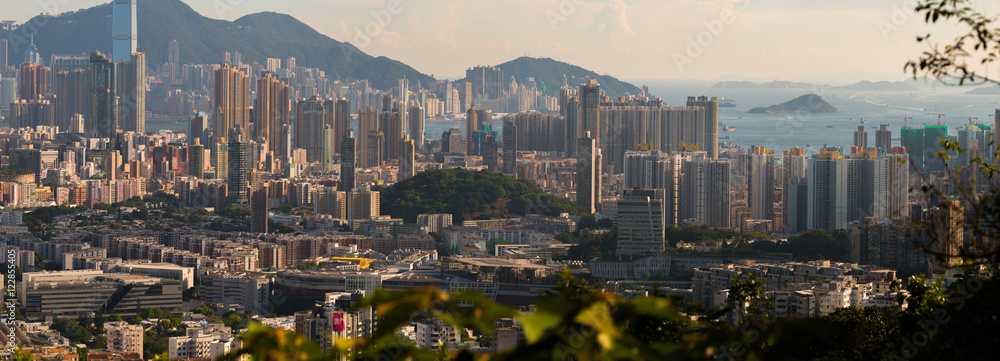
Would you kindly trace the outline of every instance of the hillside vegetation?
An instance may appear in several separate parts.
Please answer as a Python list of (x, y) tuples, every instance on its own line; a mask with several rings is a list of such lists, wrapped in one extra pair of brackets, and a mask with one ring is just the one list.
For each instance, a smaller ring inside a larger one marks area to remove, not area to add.
[(456, 224), (466, 220), (515, 217), (527, 214), (541, 214), (554, 216), (560, 213), (583, 214), (583, 210), (566, 199), (552, 196), (528, 181), (515, 179), (490, 171), (472, 171), (461, 169), (448, 169), (426, 171), (388, 187), (377, 188), (381, 193), (381, 212), (413, 224), (419, 214), (449, 213), (453, 215)]

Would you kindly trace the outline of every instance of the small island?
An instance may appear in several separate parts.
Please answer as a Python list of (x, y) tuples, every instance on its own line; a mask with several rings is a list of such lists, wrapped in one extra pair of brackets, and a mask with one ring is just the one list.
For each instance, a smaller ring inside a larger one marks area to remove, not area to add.
[(769, 107), (759, 107), (749, 110), (748, 113), (761, 114), (790, 113), (828, 113), (839, 112), (839, 110), (824, 100), (820, 96), (813, 94), (807, 94), (787, 102)]

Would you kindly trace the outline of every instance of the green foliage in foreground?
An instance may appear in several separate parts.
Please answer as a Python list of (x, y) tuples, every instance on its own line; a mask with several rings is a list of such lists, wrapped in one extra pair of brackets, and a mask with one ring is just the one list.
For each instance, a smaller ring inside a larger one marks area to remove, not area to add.
[(401, 218), (410, 223), (415, 223), (418, 214), (448, 213), (454, 215), (454, 221), (459, 224), (465, 220), (485, 218), (503, 218), (528, 214), (541, 214), (553, 216), (563, 213), (581, 215), (586, 212), (568, 200), (546, 194), (543, 190), (526, 180), (515, 179), (490, 171), (472, 171), (461, 169), (446, 169), (426, 171), (391, 186), (377, 188), (381, 196), (381, 208), (395, 218)]
[[(377, 328), (370, 337), (353, 340), (338, 339), (330, 353), (325, 353), (312, 341), (292, 332), (255, 326), (241, 336), (248, 346), (222, 357), (224, 361), (248, 355), (254, 360), (333, 360), (343, 357), (353, 360), (625, 360), (681, 359), (686, 360), (777, 360), (990, 359), (994, 354), (992, 348), (1000, 339), (1000, 334), (988, 331), (1000, 325), (1000, 280), (995, 276), (987, 278), (966, 277), (948, 286), (916, 278), (906, 287), (911, 297), (896, 300), (907, 307), (841, 309), (823, 318), (782, 320), (774, 317), (772, 300), (766, 298), (759, 280), (734, 281), (727, 309), (701, 311), (683, 305), (678, 299), (659, 296), (641, 297), (628, 301), (574, 278), (566, 271), (556, 291), (539, 296), (534, 312), (520, 312), (471, 293), (450, 294), (431, 288), (396, 291), (381, 290), (363, 300), (358, 307), (373, 307), (381, 317)], [(514, 317), (523, 325), (526, 338), (524, 343), (513, 349), (494, 355), (473, 354), (467, 350), (423, 350), (398, 335), (397, 331), (420, 313), (436, 317), (459, 329), (469, 328), (490, 338), (494, 322), (499, 318)], [(741, 316), (735, 323), (725, 316), (733, 309)], [(472, 307), (460, 307), (461, 302)]]

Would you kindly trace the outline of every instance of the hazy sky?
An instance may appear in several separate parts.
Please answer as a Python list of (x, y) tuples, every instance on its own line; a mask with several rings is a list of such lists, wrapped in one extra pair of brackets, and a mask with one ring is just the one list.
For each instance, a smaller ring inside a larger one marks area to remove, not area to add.
[[(204, 16), (232, 20), (246, 14), (270, 10), (291, 15), (339, 41), (349, 41), (371, 55), (382, 55), (405, 62), (420, 71), (440, 77), (461, 77), (469, 66), (498, 64), (522, 55), (549, 57), (625, 79), (773, 79), (840, 83), (861, 80), (901, 80), (903, 64), (928, 48), (915, 42), (915, 35), (934, 32), (937, 39), (949, 39), (956, 34), (954, 25), (927, 25), (912, 10), (915, 0), (837, 0), (833, 1), (773, 0), (329, 0), (183, 0)], [(21, 22), (42, 11), (64, 12), (92, 6), (108, 0), (72, 0), (28, 1), (3, 0), (3, 17)], [(982, 0), (975, 3), (977, 9), (989, 15), (997, 15), (1000, 3)], [(63, 4), (57, 9), (45, 9), (45, 3)]]

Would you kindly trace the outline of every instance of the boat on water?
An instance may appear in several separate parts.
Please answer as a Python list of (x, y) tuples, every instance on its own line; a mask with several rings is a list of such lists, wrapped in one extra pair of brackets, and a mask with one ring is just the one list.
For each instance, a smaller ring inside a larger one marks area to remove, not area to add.
[(736, 103), (733, 99), (729, 99), (723, 98), (719, 101), (719, 107), (731, 108), (736, 107)]
[(864, 119), (861, 119), (860, 122), (860, 124), (864, 124), (868, 122)]
[(722, 129), (726, 132), (731, 132), (736, 130), (736, 127), (734, 126), (726, 126)]
[(828, 125), (825, 127), (830, 128), (835, 128), (831, 125)]

